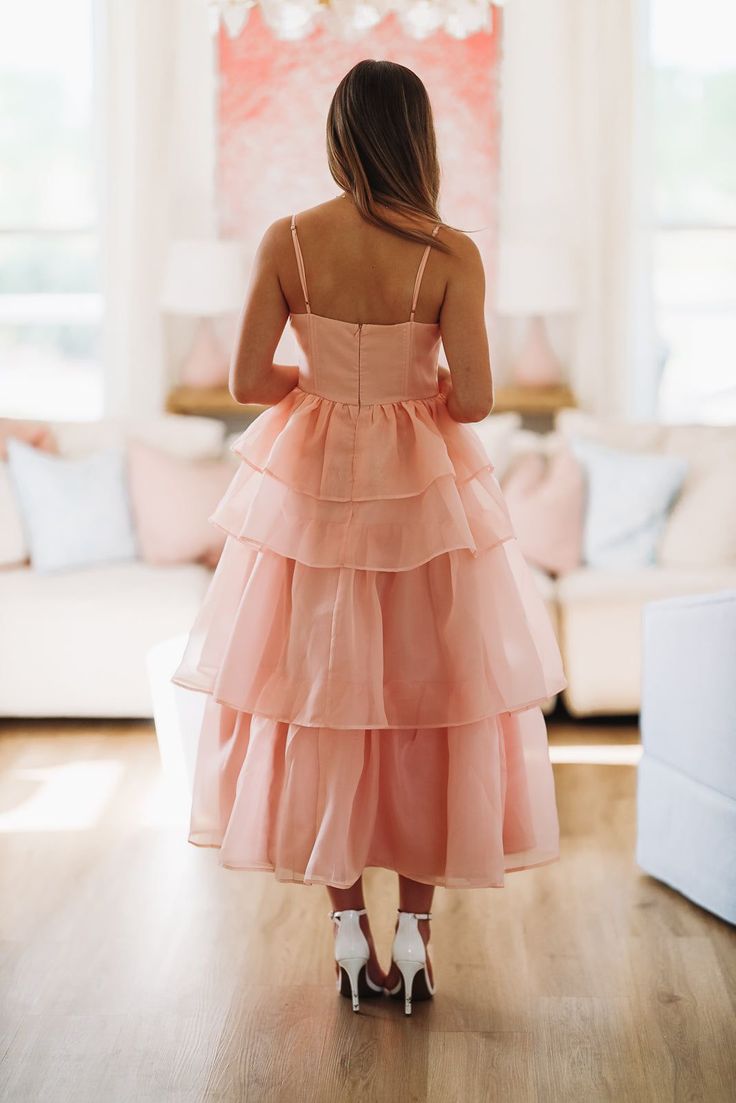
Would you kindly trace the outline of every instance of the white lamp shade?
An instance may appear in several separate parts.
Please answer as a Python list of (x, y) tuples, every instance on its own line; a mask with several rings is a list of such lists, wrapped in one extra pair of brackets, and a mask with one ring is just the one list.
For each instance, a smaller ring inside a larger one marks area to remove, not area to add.
[(555, 244), (550, 242), (515, 240), (501, 243), (498, 254), (496, 307), (499, 313), (519, 316), (548, 315), (575, 311), (579, 303), (579, 280), (571, 249), (563, 243)]
[(241, 250), (238, 243), (203, 239), (173, 241), (169, 250), (161, 300), (162, 309), (172, 313), (199, 316), (215, 316), (238, 312), (242, 307), (245, 290), (245, 281)]

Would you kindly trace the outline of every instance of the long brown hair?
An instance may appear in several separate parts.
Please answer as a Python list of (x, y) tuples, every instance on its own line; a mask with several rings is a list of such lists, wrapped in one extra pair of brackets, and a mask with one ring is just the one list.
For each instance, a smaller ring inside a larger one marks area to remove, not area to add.
[(341, 79), (331, 101), (326, 126), (328, 164), (331, 175), (340, 188), (351, 195), (364, 220), (407, 239), (429, 245), (444, 252), (452, 252), (446, 244), (423, 229), (399, 227), (377, 210), (377, 203), (415, 219), (424, 217), (439, 223), (438, 202), (441, 176), (431, 104), (423, 82), (411, 69), (390, 61), (362, 60)]

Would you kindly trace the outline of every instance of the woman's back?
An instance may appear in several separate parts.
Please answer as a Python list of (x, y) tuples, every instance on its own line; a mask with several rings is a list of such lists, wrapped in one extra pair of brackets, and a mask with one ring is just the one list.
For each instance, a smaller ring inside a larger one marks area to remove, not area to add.
[[(479, 249), (468, 235), (427, 219), (409, 219), (387, 208), (378, 210), (391, 224), (418, 227), (428, 235), (437, 230), (444, 249), (424, 246), (373, 224), (363, 217), (352, 197), (345, 195), (297, 214), (294, 227), (290, 216), (276, 220), (265, 233), (256, 256), (231, 370), (230, 391), (241, 402), (277, 401), (281, 385), (274, 377), (273, 356), (288, 318), (296, 331), (305, 359), (299, 365), (299, 382), (319, 394), (319, 375), (317, 329), (326, 335), (320, 346), (335, 370), (338, 358), (329, 353), (328, 331), (336, 336), (352, 324), (361, 338), (360, 353), (366, 352), (369, 328), (383, 359), (377, 390), (366, 401), (391, 401), (405, 397), (424, 397), (437, 391), (437, 361), (441, 339), (452, 380), (446, 408), (455, 421), (478, 421), (487, 415), (494, 401), (484, 309), (485, 279)], [(428, 337), (431, 325), (433, 344), (418, 367), (419, 381), (401, 378), (401, 363), (414, 352), (407, 347), (397, 362), (399, 373), (389, 371), (399, 341), (407, 335)], [(340, 401), (358, 401), (358, 397), (343, 398), (339, 389), (330, 395)], [(379, 338), (379, 326), (397, 328), (390, 340), (387, 327)], [(342, 357), (348, 344), (341, 339)], [(412, 321), (412, 302), (417, 306)]]
[[(290, 225), (294, 256), (286, 271), (298, 273), (299, 295), (305, 310), (291, 310), (290, 319), (300, 348), (299, 387), (323, 398), (360, 407), (438, 397), (438, 357), (441, 330), (437, 320), (422, 322), (415, 317), (431, 246), (422, 247), (415, 272), (406, 274), (406, 288), (400, 286), (407, 252), (414, 252), (413, 244), (372, 226), (357, 227), (351, 218), (344, 219), (341, 211), (337, 218), (330, 211), (322, 228), (318, 222), (306, 236), (312, 240), (311, 252), (304, 242), (303, 217), (291, 216)], [(351, 302), (361, 317), (348, 317), (343, 305)], [(379, 314), (395, 316), (392, 320), (376, 320)], [(440, 225), (434, 225), (431, 236), (435, 236)], [(313, 280), (319, 285), (316, 300)], [(356, 250), (361, 263), (355, 263)]]
[[(347, 197), (341, 197), (297, 214), (298, 239), (303, 255), (312, 312), (348, 322), (393, 325), (409, 320), (415, 279), (425, 247), (402, 238), (367, 222)], [(419, 322), (438, 322), (447, 280), (447, 259), (445, 254), (433, 249), (422, 277), (415, 318)], [(293, 259), (286, 250), (283, 267), (279, 265), (279, 276), (291, 313), (305, 312), (304, 295)], [(428, 221), (421, 228), (429, 233), (436, 227)], [(392, 215), (397, 225), (409, 225), (408, 221)]]

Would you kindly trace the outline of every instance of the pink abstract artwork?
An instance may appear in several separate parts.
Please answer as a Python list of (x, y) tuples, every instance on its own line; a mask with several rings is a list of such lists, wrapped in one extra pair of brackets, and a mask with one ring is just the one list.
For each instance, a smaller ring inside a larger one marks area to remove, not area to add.
[(296, 42), (276, 40), (255, 6), (242, 33), (233, 41), (222, 31), (219, 37), (219, 121), (218, 186), (221, 235), (242, 240), (246, 259), (252, 257), (265, 228), (277, 218), (321, 202), (339, 193), (326, 167), (325, 121), (332, 94), (343, 75), (361, 58), (394, 60), (413, 69), (425, 83), (432, 101), (443, 173), (439, 208), (444, 222), (472, 233), (484, 259), (488, 281), (492, 281), (497, 209), (499, 132), (498, 90), (501, 22), (496, 8), (493, 31), (458, 41), (442, 32), (420, 41), (407, 36), (392, 15), (356, 42), (344, 42), (323, 28)]

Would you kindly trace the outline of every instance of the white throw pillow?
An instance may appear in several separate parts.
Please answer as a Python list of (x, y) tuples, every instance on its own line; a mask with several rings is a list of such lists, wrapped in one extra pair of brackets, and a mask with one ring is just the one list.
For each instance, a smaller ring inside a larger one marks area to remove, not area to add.
[(514, 435), (521, 425), (521, 418), (519, 414), (513, 412), (492, 414), (478, 422), (466, 423), (479, 437), (494, 467), (494, 473), (497, 479), (502, 479), (512, 455), (512, 444)]
[(32, 568), (43, 573), (136, 558), (138, 551), (129, 500), (125, 451), (119, 447), (113, 447), (81, 459), (67, 459), (41, 451), (18, 440), (9, 439), (7, 445), (9, 470), (30, 550)]
[(200, 459), (220, 458), (225, 434), (225, 424), (216, 418), (169, 414), (148, 417), (112, 418), (83, 422), (54, 421), (50, 423), (61, 454), (71, 457), (88, 455), (110, 446), (124, 446), (132, 435), (169, 454), (183, 458)]
[(6, 461), (0, 461), (0, 567), (16, 566), (25, 562), (28, 558), (28, 550), (18, 506)]
[(568, 408), (557, 413), (556, 428), (567, 438), (578, 435), (610, 447), (681, 456), (688, 460), (688, 473), (667, 520), (659, 547), (657, 560), (660, 565), (681, 569), (736, 566), (736, 426), (687, 423), (668, 424), (599, 418), (584, 411)]
[(681, 488), (688, 469), (688, 462), (682, 457), (633, 452), (611, 448), (581, 437), (572, 436), (569, 445), (584, 469), (586, 480), (586, 499), (583, 538), (583, 557), (588, 566), (612, 568), (634, 568), (656, 563), (658, 547), (668, 514)]

